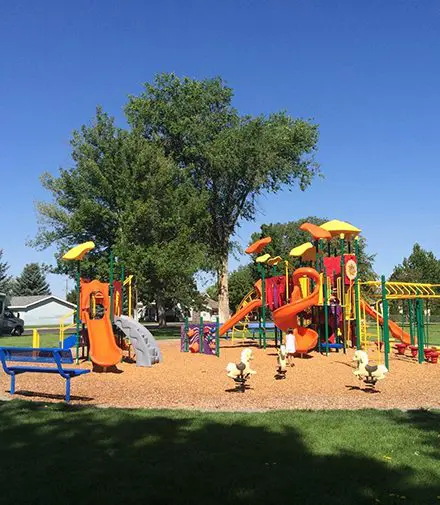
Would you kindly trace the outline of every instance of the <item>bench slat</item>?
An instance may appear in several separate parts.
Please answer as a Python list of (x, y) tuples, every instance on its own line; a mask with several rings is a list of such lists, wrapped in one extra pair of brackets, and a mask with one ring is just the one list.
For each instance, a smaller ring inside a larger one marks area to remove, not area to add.
[(61, 363), (73, 363), (73, 358), (71, 350), (64, 350), (56, 348), (41, 348), (37, 349), (33, 348), (7, 347), (2, 347), (0, 350), (4, 355), (6, 361), (12, 361), (38, 363), (56, 363), (54, 356), (55, 352), (59, 357)]
[[(15, 372), (22, 373), (26, 372), (55, 373), (59, 373), (58, 368), (40, 367), (16, 366), (8, 366), (8, 370)], [(85, 374), (90, 372), (90, 370), (82, 369), (69, 369), (63, 368), (63, 372), (72, 376)]]

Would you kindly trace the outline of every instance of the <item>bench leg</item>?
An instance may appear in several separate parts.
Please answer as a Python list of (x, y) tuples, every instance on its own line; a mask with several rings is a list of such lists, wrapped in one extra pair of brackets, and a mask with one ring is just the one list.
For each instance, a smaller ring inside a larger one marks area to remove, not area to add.
[(66, 392), (65, 399), (67, 403), (70, 401), (70, 377), (66, 379)]
[(15, 373), (13, 373), (11, 374), (10, 387), (10, 393), (12, 396), (15, 392)]

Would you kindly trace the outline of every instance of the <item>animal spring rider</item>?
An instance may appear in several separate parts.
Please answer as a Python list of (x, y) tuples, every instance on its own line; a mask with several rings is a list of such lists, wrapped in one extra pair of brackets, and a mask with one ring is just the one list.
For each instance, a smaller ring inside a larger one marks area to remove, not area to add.
[(246, 383), (250, 376), (256, 374), (256, 371), (252, 370), (250, 366), (250, 362), (253, 358), (253, 354), (252, 349), (246, 347), (241, 353), (241, 360), (238, 364), (230, 362), (227, 366), (226, 369), (228, 377), (232, 378), (236, 384), (236, 389), (239, 391), (244, 392), (246, 388)]
[(278, 365), (276, 378), (279, 379), (286, 379), (287, 365), (288, 353), (285, 345), (281, 345), (278, 351), (277, 362)]
[(388, 369), (383, 365), (368, 365), (368, 356), (366, 352), (361, 350), (357, 350), (354, 354), (353, 361), (357, 362), (357, 369), (353, 373), (359, 380), (363, 380), (365, 384), (374, 387), (377, 381), (385, 378), (385, 374), (388, 373)]

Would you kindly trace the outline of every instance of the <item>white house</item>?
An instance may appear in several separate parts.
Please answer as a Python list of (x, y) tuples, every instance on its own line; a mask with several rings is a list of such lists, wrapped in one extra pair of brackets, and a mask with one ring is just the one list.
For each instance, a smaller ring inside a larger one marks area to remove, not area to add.
[(205, 297), (205, 301), (201, 310), (190, 309), (190, 315), (189, 319), (194, 323), (198, 323), (201, 316), (205, 322), (215, 322), (218, 316), (219, 312), (219, 306), (218, 302), (212, 299), (206, 295)]
[[(20, 314), (20, 318), (24, 319), (25, 330), (33, 327), (56, 326), (60, 324), (60, 319), (76, 309), (76, 305), (52, 295), (37, 295), (33, 296), (10, 297), (9, 307), (12, 312)], [(73, 323), (73, 315), (71, 315), (64, 320), (65, 325)]]

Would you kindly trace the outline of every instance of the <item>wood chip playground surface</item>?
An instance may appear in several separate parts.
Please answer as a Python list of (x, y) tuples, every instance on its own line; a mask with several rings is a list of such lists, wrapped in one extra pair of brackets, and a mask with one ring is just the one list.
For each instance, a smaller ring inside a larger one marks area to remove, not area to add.
[[(124, 362), (117, 366), (121, 373), (91, 373), (72, 380), (72, 404), (138, 408), (164, 408), (230, 411), (254, 411), (286, 409), (359, 409), (366, 408), (391, 409), (440, 408), (440, 364), (425, 363), (420, 365), (409, 357), (390, 356), (390, 371), (385, 380), (379, 382), (375, 392), (369, 392), (365, 385), (353, 375), (352, 350), (329, 353), (329, 357), (313, 352), (308, 359), (295, 358), (295, 367), (288, 368), (286, 379), (276, 380), (276, 349), (270, 346), (265, 350), (254, 347), (254, 359), (251, 366), (258, 373), (249, 380), (250, 388), (243, 393), (234, 391), (235, 384), (226, 374), (225, 368), (228, 362), (240, 362), (241, 346), (222, 341), (220, 357), (181, 353), (179, 340), (163, 340), (158, 342), (164, 358), (163, 363), (149, 368), (141, 368), (132, 363)], [(17, 377), (15, 398), (39, 401), (63, 401), (65, 382), (58, 374), (36, 374), (28, 373)], [(2, 372), (0, 382), (0, 399), (9, 399), (9, 378)], [(84, 362), (78, 365), (82, 368), (91, 368), (91, 363)], [(376, 352), (370, 352), (371, 364)]]

